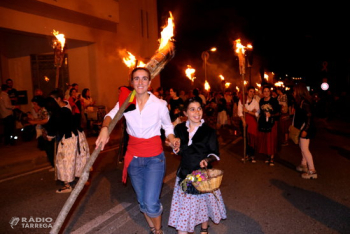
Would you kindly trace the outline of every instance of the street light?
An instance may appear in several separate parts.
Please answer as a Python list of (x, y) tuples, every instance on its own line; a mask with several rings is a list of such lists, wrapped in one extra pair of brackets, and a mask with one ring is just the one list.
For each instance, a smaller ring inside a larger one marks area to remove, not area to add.
[(201, 53), (203, 54), (201, 56), (204, 61), (204, 68), (205, 76), (205, 80), (207, 80), (207, 61), (209, 57), (209, 53), (208, 53), (209, 51), (214, 52), (217, 50), (215, 47), (212, 48)]

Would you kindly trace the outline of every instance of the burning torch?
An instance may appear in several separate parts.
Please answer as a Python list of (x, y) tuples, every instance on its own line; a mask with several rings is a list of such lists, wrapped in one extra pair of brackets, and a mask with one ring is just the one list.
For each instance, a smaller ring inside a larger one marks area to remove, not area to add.
[(59, 32), (54, 30), (53, 31), (53, 35), (54, 35), (56, 39), (53, 42), (54, 55), (55, 55), (54, 59), (54, 63), (56, 68), (56, 82), (55, 87), (58, 88), (59, 82), (59, 72), (60, 68), (62, 65), (64, 57), (65, 49), (65, 42), (66, 40), (64, 34), (59, 34)]

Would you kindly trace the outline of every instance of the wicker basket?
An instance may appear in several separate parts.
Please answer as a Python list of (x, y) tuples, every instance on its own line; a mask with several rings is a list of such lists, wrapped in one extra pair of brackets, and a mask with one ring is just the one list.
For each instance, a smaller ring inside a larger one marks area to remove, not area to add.
[(220, 187), (223, 176), (223, 170), (217, 169), (210, 169), (206, 170), (208, 178), (208, 180), (198, 182), (194, 182), (193, 184), (196, 189), (202, 193), (207, 193), (212, 192), (216, 190)]

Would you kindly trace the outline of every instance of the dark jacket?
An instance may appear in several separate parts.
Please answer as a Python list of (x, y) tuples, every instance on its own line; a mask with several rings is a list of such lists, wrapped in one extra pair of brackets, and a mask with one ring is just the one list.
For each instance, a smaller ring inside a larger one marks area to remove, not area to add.
[(314, 137), (316, 132), (316, 129), (314, 125), (312, 113), (312, 107), (311, 103), (306, 100), (305, 100), (303, 101), (302, 101), (301, 105), (295, 104), (295, 109), (294, 126), (302, 131), (306, 131), (307, 133), (306, 139), (309, 139)]
[[(214, 154), (219, 157), (219, 147), (217, 138), (215, 130), (210, 127), (204, 123), (198, 128), (195, 134), (192, 139), (192, 144), (188, 147), (189, 137), (189, 132), (187, 131), (186, 122), (182, 122), (176, 126), (174, 130), (176, 137), (181, 138), (181, 143), (180, 150), (178, 154), (181, 156), (181, 160), (180, 165), (177, 172), (177, 176), (182, 180), (186, 178), (186, 176), (196, 170), (200, 169), (200, 161), (206, 158), (210, 154)], [(210, 163), (208, 163), (208, 168), (212, 167)]]

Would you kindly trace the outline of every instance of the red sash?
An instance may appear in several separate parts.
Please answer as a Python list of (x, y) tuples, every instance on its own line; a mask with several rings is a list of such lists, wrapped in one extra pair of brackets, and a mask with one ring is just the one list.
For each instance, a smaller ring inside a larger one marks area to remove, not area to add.
[(129, 134), (129, 139), (127, 147), (127, 149), (124, 160), (124, 165), (122, 177), (122, 182), (126, 184), (127, 176), (127, 169), (132, 160), (134, 156), (143, 157), (153, 157), (158, 155), (162, 153), (163, 151), (162, 142), (160, 136), (155, 136), (151, 138), (147, 139), (134, 137), (130, 135)]

